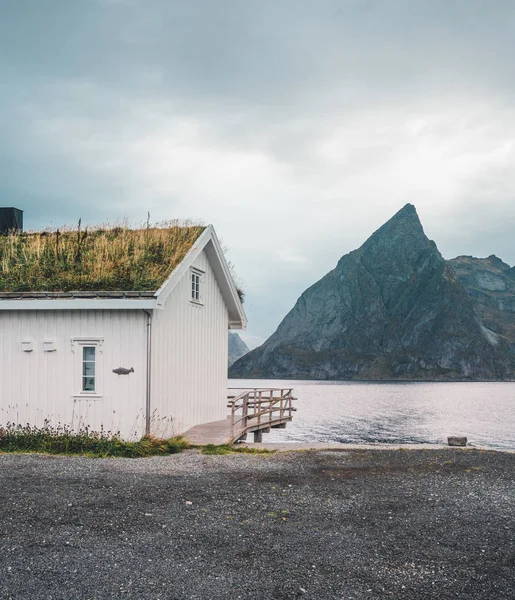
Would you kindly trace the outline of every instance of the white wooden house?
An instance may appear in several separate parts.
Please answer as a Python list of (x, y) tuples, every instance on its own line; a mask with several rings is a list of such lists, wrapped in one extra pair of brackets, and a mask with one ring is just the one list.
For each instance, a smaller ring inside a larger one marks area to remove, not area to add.
[(136, 290), (50, 291), (0, 291), (0, 426), (10, 423), (41, 427), (45, 424), (118, 432), (124, 439), (137, 439), (145, 434), (166, 437), (182, 433), (194, 425), (224, 419), (227, 414), (228, 329), (243, 329), (246, 325), (246, 317), (236, 288), (213, 227), (208, 225), (193, 243), (180, 263), (171, 268), (159, 289), (141, 292)]

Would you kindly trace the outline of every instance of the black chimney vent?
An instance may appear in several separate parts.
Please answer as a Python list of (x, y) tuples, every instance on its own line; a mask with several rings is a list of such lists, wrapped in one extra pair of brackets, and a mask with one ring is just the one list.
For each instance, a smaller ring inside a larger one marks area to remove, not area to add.
[(18, 231), (23, 231), (23, 211), (19, 209), (11, 207), (4, 207), (0, 209), (0, 234), (5, 234), (13, 230)]

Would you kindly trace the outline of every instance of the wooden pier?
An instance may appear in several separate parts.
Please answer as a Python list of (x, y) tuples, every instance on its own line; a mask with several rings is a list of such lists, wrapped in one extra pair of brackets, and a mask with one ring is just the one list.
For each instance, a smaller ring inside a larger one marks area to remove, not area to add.
[(184, 434), (185, 439), (194, 445), (221, 444), (227, 444), (246, 439), (249, 433), (254, 433), (254, 442), (261, 442), (263, 433), (267, 433), (273, 428), (285, 428), (287, 424), (293, 417), (292, 413), (296, 410), (293, 406), (293, 389), (269, 388), (260, 388), (250, 389), (232, 388), (236, 392), (228, 397), (228, 406), (230, 413), (227, 419), (195, 426)]

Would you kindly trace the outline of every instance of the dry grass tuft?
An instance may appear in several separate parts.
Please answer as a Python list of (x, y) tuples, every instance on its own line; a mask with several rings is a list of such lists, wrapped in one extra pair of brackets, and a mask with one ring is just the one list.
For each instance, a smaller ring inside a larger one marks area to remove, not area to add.
[(117, 457), (136, 458), (159, 455), (166, 455), (178, 453), (191, 446), (183, 438), (177, 437), (166, 439), (160, 439), (148, 436), (134, 442), (125, 441), (120, 439), (119, 435), (104, 431), (96, 432), (91, 431), (87, 428), (75, 431), (68, 427), (60, 425), (53, 427), (46, 420), (43, 428), (10, 424), (0, 428), (0, 452), (61, 454), (68, 455), (80, 455), (94, 457)]
[(201, 225), (176, 221), (165, 222), (151, 227), (132, 229), (125, 224), (121, 226), (106, 225), (90, 228), (82, 228), (80, 221), (76, 229), (67, 228), (54, 231), (32, 232), (16, 232), (0, 237), (0, 291), (10, 292), (41, 291), (101, 290), (106, 291), (153, 291), (159, 288), (171, 272), (181, 261), (205, 228)]

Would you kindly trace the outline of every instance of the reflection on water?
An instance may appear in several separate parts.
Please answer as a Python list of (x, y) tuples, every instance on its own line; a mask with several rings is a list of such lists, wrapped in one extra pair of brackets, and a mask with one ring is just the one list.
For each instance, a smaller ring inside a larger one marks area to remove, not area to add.
[(448, 435), (466, 435), (470, 443), (501, 449), (515, 449), (515, 383), (415, 383), (315, 382), (297, 381), (230, 380), (230, 387), (293, 387), (297, 398), (294, 420), (283, 430), (274, 430), (264, 436), (264, 442), (413, 443), (445, 443)]

